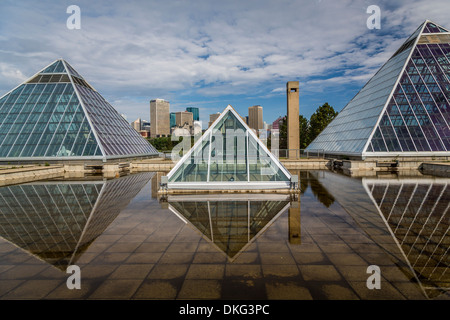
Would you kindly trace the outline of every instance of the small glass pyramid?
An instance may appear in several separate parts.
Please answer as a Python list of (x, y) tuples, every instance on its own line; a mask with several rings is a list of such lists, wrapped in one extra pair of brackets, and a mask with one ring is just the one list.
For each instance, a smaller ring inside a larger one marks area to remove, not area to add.
[(291, 175), (278, 160), (257, 137), (253, 130), (249, 128), (233, 108), (229, 105), (190, 150), (168, 174), (168, 188), (179, 189), (256, 189), (279, 188), (289, 188)]
[(0, 98), (0, 160), (15, 160), (94, 159), (109, 159), (122, 157), (154, 155), (158, 154), (155, 148), (130, 126), (128, 122), (90, 85), (64, 60), (60, 59), (54, 62), (11, 91)]

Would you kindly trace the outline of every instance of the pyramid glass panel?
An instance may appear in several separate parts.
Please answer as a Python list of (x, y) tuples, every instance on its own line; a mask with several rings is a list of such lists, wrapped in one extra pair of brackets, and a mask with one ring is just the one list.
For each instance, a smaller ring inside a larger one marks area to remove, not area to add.
[(0, 98), (0, 158), (24, 160), (31, 159), (66, 159), (79, 157), (97, 159), (143, 155), (156, 155), (157, 151), (137, 132), (133, 129), (121, 115), (71, 67), (69, 68), (64, 60), (57, 60), (21, 85)]
[(283, 166), (270, 152), (257, 137), (253, 131), (242, 121), (240, 117), (232, 107), (228, 106), (224, 111), (190, 150), (168, 174), (168, 187), (176, 189), (235, 189), (276, 188), (289, 188), (291, 175)]
[[(355, 155), (363, 157), (389, 154), (393, 153), (407, 156), (428, 155), (432, 153), (444, 154), (450, 151), (450, 43), (450, 35), (449, 31), (427, 20), (414, 33), (380, 69), (338, 115), (306, 149), (321, 149), (327, 154)], [(426, 35), (426, 33), (439, 33), (439, 35)]]
[(431, 22), (428, 22), (425, 26), (423, 33), (442, 33), (449, 32), (449, 31)]

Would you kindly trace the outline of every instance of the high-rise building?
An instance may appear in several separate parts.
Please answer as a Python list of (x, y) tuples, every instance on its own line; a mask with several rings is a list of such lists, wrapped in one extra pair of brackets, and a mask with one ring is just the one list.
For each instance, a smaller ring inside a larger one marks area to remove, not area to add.
[(170, 135), (170, 106), (169, 101), (162, 99), (156, 99), (150, 101), (150, 123), (151, 125), (150, 130), (150, 134), (152, 138), (157, 137), (166, 137)]
[(253, 129), (257, 131), (260, 129), (263, 129), (263, 108), (258, 105), (254, 105), (256, 106), (249, 107), (248, 110), (248, 126)]
[(150, 132), (150, 122), (147, 120), (141, 120), (141, 131), (144, 130)]
[(140, 118), (139, 118), (133, 122), (132, 123), (132, 127), (138, 132), (140, 131), (142, 126), (142, 122)]
[(210, 114), (209, 119), (208, 127), (210, 127), (213, 122), (219, 117), (221, 113), (219, 112), (218, 112), (214, 114)]
[(145, 156), (158, 154), (154, 147), (136, 131), (130, 125), (89, 83), (64, 60), (59, 59), (46, 67), (8, 93), (0, 97), (0, 160), (6, 161), (65, 160), (100, 160), (105, 161), (116, 158), (122, 158), (140, 155)]
[(426, 19), (415, 31), (322, 132), (316, 138), (307, 148), (307, 150), (323, 150), (324, 154), (350, 156), (364, 159), (369, 157), (450, 156), (450, 97), (449, 92), (450, 80), (449, 76), (450, 56), (450, 31)]
[(174, 128), (172, 127), (176, 126), (176, 114), (173, 112), (171, 112), (170, 115), (170, 128)]
[(192, 127), (193, 125), (193, 112), (181, 111), (179, 112), (175, 112), (176, 125), (180, 127), (183, 127), (187, 125), (188, 127)]
[(193, 115), (193, 121), (199, 121), (199, 109), (196, 107), (187, 107), (186, 110), (187, 112), (191, 112)]
[(300, 157), (300, 138), (299, 115), (299, 81), (290, 81), (286, 83), (287, 106), (287, 138), (288, 158), (293, 159)]

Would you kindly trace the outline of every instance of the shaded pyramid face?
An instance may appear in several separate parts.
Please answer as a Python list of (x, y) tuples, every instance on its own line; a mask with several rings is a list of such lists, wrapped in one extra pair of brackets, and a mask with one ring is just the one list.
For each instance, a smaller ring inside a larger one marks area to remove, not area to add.
[(410, 155), (429, 154), (448, 154), (450, 148), (450, 31), (427, 20), (417, 29), (369, 81), (319, 136), (309, 145), (307, 149), (322, 149), (328, 153), (364, 156), (398, 154)]
[(231, 106), (227, 106), (218, 118), (196, 143), (193, 147), (177, 164), (168, 174), (168, 188), (191, 189), (229, 189), (262, 188), (289, 188), (291, 175), (259, 139)]
[(57, 60), (31, 78), (0, 98), (0, 159), (51, 159), (60, 158), (64, 159), (73, 158), (105, 159), (117, 157), (158, 154), (156, 150), (137, 132), (133, 129), (123, 117), (90, 85), (64, 60)]

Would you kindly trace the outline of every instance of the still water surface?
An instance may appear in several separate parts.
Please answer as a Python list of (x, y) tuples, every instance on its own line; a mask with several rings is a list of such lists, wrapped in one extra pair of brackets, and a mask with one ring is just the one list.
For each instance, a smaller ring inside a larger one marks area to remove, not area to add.
[[(427, 176), (413, 177), (383, 176), (379, 177), (353, 178), (328, 171), (300, 171), (301, 191), (298, 197), (283, 195), (196, 196), (180, 195), (159, 199), (156, 192), (161, 173), (151, 172), (134, 174), (111, 180), (99, 178), (76, 181), (46, 181), (0, 188), (0, 299), (290, 299), (450, 299), (450, 273), (449, 269), (450, 223), (450, 179)], [(66, 281), (69, 276), (65, 271), (69, 265), (78, 265), (81, 271), (81, 289), (68, 290)], [(373, 264), (380, 268), (380, 289), (368, 289), (367, 280), (371, 275), (366, 269)]]

